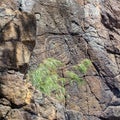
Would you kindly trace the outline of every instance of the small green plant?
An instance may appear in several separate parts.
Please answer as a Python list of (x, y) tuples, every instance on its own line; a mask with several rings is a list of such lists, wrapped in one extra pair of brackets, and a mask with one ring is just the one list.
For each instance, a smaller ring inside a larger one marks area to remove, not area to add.
[[(63, 74), (63, 69), (65, 66), (62, 62), (53, 58), (49, 58), (42, 61), (44, 62), (40, 64), (36, 70), (29, 72), (29, 77), (30, 75), (29, 79), (30, 78), (34, 86), (44, 93), (51, 96), (52, 95), (54, 94), (56, 97), (56, 98), (63, 99), (66, 94), (65, 87), (66, 81), (70, 83), (73, 83), (75, 81), (78, 83), (80, 83), (82, 80), (79, 75), (78, 75), (74, 72), (72, 70), (70, 71), (67, 67)], [(82, 73), (84, 74), (86, 73), (88, 69), (91, 64), (90, 60), (86, 59), (82, 61), (81, 64), (76, 65), (70, 68), (73, 69), (78, 70)], [(62, 75), (60, 74), (61, 72), (62, 74)]]
[(91, 61), (88, 59), (84, 59), (80, 64), (73, 66), (76, 70), (79, 70), (82, 74), (86, 74), (86, 73), (88, 69), (91, 64)]

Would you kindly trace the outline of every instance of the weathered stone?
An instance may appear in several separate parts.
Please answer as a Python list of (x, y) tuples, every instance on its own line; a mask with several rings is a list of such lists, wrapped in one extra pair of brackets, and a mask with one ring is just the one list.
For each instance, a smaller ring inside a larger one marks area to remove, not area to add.
[(10, 106), (7, 106), (0, 104), (0, 118), (1, 120), (5, 118), (8, 113), (11, 109)]
[(56, 119), (61, 120), (65, 120), (65, 108), (61, 105), (55, 100), (42, 94), (40, 91), (36, 90), (32, 86), (30, 83), (25, 82), (25, 80), (23, 80), (23, 76), (22, 76), (16, 72), (11, 72), (13, 73), (8, 72), (10, 73), (2, 73), (2, 75), (0, 77), (0, 97), (1, 95), (0, 104), (0, 119), (11, 120), (54, 120)]
[[(51, 98), (44, 96), (40, 91), (36, 90), (32, 86), (30, 83), (26, 82), (25, 76), (27, 69), (28, 68), (26, 68), (28, 64), (30, 59), (31, 53), (35, 45), (36, 33), (36, 20), (33, 14), (19, 11), (15, 9), (19, 9), (21, 10), (17, 4), (16, 4), (16, 8), (13, 3), (18, 2), (20, 5), (20, 1), (16, 1), (16, 2), (14, 0), (10, 1), (5, 0), (1, 2), (0, 3), (1, 4), (0, 11), (0, 16), (1, 18), (0, 23), (0, 27), (1, 31), (0, 34), (1, 38), (0, 39), (0, 120), (53, 120), (65, 120), (65, 108), (62, 106), (57, 102)], [(7, 2), (11, 2), (8, 5), (10, 5), (7, 7)], [(13, 9), (12, 7), (13, 4)]]
[[(25, 66), (29, 63), (30, 56), (35, 44), (36, 27), (36, 23), (34, 15), (26, 13), (22, 13), (16, 10), (17, 11), (15, 11), (11, 9), (6, 9), (1, 7), (0, 10), (3, 12), (0, 12), (1, 19), (0, 20), (0, 27), (1, 31), (0, 36), (1, 36), (0, 41), (0, 68), (7, 69), (21, 69), (22, 66)], [(26, 68), (24, 67), (24, 70), (21, 71), (25, 71)]]
[[(25, 0), (1, 0), (0, 4), (0, 71), (5, 71), (9, 69), (8, 73), (4, 76), (1, 72), (0, 81), (1, 96), (0, 103), (0, 117), (9, 120), (53, 120), (81, 120), (79, 119), (88, 120), (101, 120), (99, 119), (115, 120), (120, 119), (120, 109), (119, 111), (120, 99), (120, 40), (120, 0), (106, 0), (108, 1), (100, 0), (29, 0), (31, 1)], [(53, 100), (45, 97), (41, 93), (37, 92), (30, 86), (22, 81), (24, 76), (17, 73), (15, 70), (25, 73), (30, 59), (31, 53), (34, 47), (36, 35), (37, 35), (37, 39), (36, 44), (30, 64), (32, 69), (35, 69), (40, 62), (44, 59), (48, 57), (54, 57), (59, 59), (63, 62), (68, 66), (70, 66), (78, 63), (85, 58), (91, 59), (93, 65), (92, 67), (85, 77), (85, 84), (81, 86), (75, 84), (71, 86), (66, 86), (66, 89), (70, 95), (70, 97), (66, 99), (65, 104), (67, 109), (72, 109), (71, 111), (67, 111), (61, 106)], [(37, 22), (37, 28), (35, 27)], [(12, 93), (10, 95), (8, 91)], [(67, 117), (66, 112), (68, 115)]]
[[(32, 94), (28, 88), (27, 89), (27, 85), (21, 78), (21, 77), (15, 74), (5, 74), (1, 76), (0, 77), (0, 81), (1, 85), (0, 88), (1, 92), (0, 95), (2, 96), (6, 96), (7, 100), (9, 100), (11, 103), (17, 105), (15, 106), (20, 106), (25, 104), (29, 104), (31, 100)], [(20, 82), (17, 82), (18, 81)]]
[(67, 120), (85, 120), (85, 119), (82, 114), (76, 111), (66, 111)]
[(67, 0), (51, 1), (45, 0), (47, 1), (40, 0), (36, 5), (36, 2), (32, 11), (36, 14), (37, 20), (37, 44), (34, 50), (34, 53), (32, 57), (31, 64), (31, 68), (35, 68), (42, 60), (48, 57), (54, 57), (59, 59), (69, 66), (77, 63), (81, 60), (85, 58), (90, 58), (93, 64), (93, 68), (87, 73), (87, 77), (85, 77), (87, 83), (79, 88), (78, 88), (76, 84), (72, 86), (67, 86), (66, 88), (70, 95), (70, 99), (67, 99), (66, 104), (67, 108), (72, 109), (83, 112), (86, 115), (87, 119), (99, 119), (103, 110), (107, 108), (110, 105), (113, 98), (116, 97), (116, 101), (119, 101), (120, 91), (120, 79), (119, 75), (120, 71), (120, 48), (119, 44), (120, 32), (120, 27), (119, 23), (120, 19), (119, 15), (120, 11), (119, 7), (120, 3), (118, 0), (110, 0), (106, 1), (98, 0)]
[(5, 118), (5, 119), (10, 120), (24, 120), (24, 119), (21, 113), (18, 109), (11, 109), (8, 113), (6, 117)]
[(120, 106), (110, 106), (106, 109), (105, 110), (104, 112), (101, 116), (101, 117), (106, 119), (109, 120), (119, 120), (120, 118)]

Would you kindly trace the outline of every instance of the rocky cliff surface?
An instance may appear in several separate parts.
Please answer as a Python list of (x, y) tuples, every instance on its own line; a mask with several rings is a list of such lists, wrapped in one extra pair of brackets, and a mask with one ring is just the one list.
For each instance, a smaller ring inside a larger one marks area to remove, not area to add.
[[(58, 120), (65, 120), (65, 116), (70, 114), (68, 113), (77, 114), (77, 112), (72, 111), (68, 111), (57, 102), (53, 99), (44, 95), (39, 91), (35, 90), (30, 83), (29, 84), (25, 78), (25, 74), (27, 73), (29, 60), (30, 60), (31, 53), (35, 45), (36, 33), (36, 20), (35, 15), (31, 13), (21, 12), (18, 8), (18, 4), (14, 1), (4, 1), (0, 2), (0, 120)], [(74, 119), (74, 116), (71, 117)]]
[[(3, 0), (0, 4), (0, 37), (1, 35), (0, 42), (0, 90), (0, 120), (6, 120), (119, 120), (120, 118), (120, 1), (118, 0), (49, 0)], [(34, 69), (41, 61), (48, 57), (52, 57), (60, 59), (68, 66), (76, 64), (81, 60), (85, 58), (91, 59), (93, 65), (85, 77), (86, 84), (79, 87), (76, 84), (72, 86), (66, 86), (66, 90), (69, 92), (70, 96), (65, 102), (65, 108), (60, 105), (54, 100), (41, 94), (41, 93), (37, 91), (24, 79), (24, 75), (27, 71), (29, 61), (30, 63), (30, 68)], [(33, 52), (31, 57), (32, 50)]]

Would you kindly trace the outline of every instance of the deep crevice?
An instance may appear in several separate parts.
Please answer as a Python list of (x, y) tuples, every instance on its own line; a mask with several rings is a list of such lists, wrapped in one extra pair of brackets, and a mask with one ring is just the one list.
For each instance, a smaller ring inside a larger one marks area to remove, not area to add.
[(100, 117), (101, 120), (120, 120), (120, 117), (116, 117), (112, 116), (108, 118), (106, 118)]

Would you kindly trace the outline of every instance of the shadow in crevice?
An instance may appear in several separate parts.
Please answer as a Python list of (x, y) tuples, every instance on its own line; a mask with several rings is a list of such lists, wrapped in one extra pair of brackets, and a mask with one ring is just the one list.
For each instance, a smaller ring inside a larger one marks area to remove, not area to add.
[(100, 120), (120, 120), (120, 117), (118, 117), (110, 116), (112, 117), (104, 118), (101, 117)]

